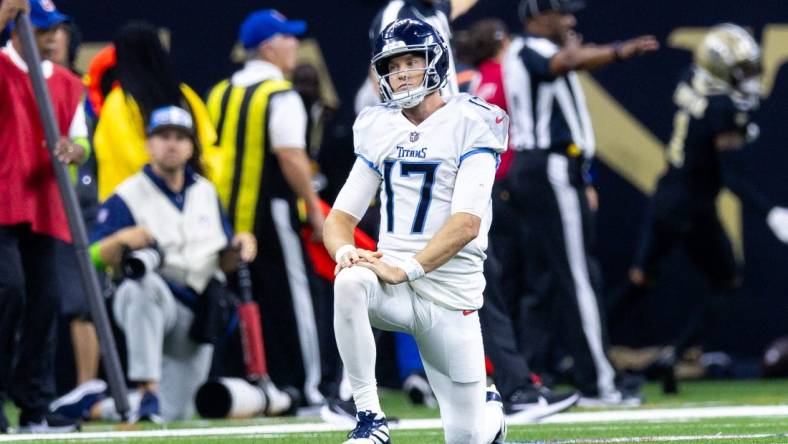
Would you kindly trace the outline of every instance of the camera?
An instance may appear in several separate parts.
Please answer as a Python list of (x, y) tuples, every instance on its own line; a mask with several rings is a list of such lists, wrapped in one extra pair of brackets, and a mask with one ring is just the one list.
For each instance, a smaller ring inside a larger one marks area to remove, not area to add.
[(147, 272), (157, 270), (163, 262), (164, 254), (156, 245), (147, 248), (138, 250), (126, 250), (123, 255), (121, 263), (122, 273), (125, 278), (135, 279), (141, 279)]

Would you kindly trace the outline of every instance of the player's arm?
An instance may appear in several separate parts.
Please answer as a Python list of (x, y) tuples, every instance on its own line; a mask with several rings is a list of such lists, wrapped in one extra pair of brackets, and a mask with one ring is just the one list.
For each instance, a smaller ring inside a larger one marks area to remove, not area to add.
[(478, 0), (451, 0), (451, 9), (450, 20), (452, 21), (456, 19), (464, 14), (469, 10), (476, 4)]
[(309, 222), (313, 229), (313, 238), (317, 241), (321, 240), (323, 229), (324, 217), (320, 208), (318, 196), (312, 185), (312, 171), (310, 161), (305, 150), (306, 146), (307, 116), (303, 102), (295, 91), (289, 91), (273, 98), (271, 102), (270, 120), (268, 125), (272, 147), (283, 175), (288, 185), (299, 198), (303, 199), (306, 205)]
[(367, 210), (370, 202), (377, 191), (381, 181), (379, 173), (363, 159), (357, 159), (346, 181), (336, 199), (333, 207), (325, 221), (323, 235), (325, 248), (337, 263), (336, 274), (342, 269), (356, 264), (361, 260), (380, 256), (379, 254), (356, 248), (354, 242), (354, 231), (357, 225)]
[(149, 231), (137, 224), (130, 210), (124, 201), (117, 195), (111, 195), (102, 205), (97, 216), (97, 221), (90, 235), (90, 254), (95, 266), (100, 269), (117, 266), (121, 262), (123, 253), (125, 249), (135, 250), (144, 248), (155, 242)]
[(553, 76), (559, 76), (574, 70), (590, 70), (619, 61), (627, 60), (634, 57), (655, 51), (659, 48), (659, 44), (655, 37), (650, 35), (640, 36), (626, 41), (603, 45), (589, 44), (582, 44), (581, 39), (574, 35), (570, 35), (564, 47), (550, 58), (549, 66), (550, 72)]
[(425, 273), (435, 270), (447, 262), (452, 258), (470, 242), (478, 236), (481, 222), (481, 218), (477, 215), (463, 212), (457, 212), (452, 215), (433, 238), (429, 241), (424, 250), (415, 255), (414, 259), (420, 264)]
[(134, 226), (121, 229), (110, 235), (94, 243), (91, 247), (91, 252), (93, 257), (94, 263), (114, 267), (120, 264), (124, 250), (138, 250), (149, 246), (154, 243), (154, 239), (148, 230), (141, 226)]

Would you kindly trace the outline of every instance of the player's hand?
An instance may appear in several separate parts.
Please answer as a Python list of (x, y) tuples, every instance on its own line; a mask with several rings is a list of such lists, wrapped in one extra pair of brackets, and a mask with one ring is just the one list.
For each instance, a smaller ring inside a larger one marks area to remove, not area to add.
[(232, 239), (231, 246), (239, 251), (240, 255), (240, 259), (247, 263), (251, 262), (255, 259), (257, 252), (257, 241), (255, 236), (250, 233), (245, 232), (241, 233), (237, 233)]
[(22, 12), (29, 13), (30, 8), (29, 5), (29, 0), (0, 0), (0, 28), (4, 28), (6, 24), (17, 17)]
[(564, 49), (579, 49), (583, 44), (583, 39), (582, 35), (573, 30), (567, 32), (564, 43)]
[(407, 281), (407, 275), (403, 269), (388, 264), (377, 258), (374, 262), (360, 262), (356, 265), (372, 270), (382, 282), (394, 285), (402, 283)]
[(313, 242), (323, 244), (323, 229), (325, 217), (318, 205), (314, 209), (310, 208), (307, 212), (308, 220), (313, 230), (311, 238)]
[(117, 231), (117, 235), (121, 243), (132, 250), (138, 250), (149, 246), (154, 243), (154, 239), (150, 232), (145, 227), (139, 226), (128, 227)]
[(591, 185), (587, 185), (585, 189), (586, 196), (589, 208), (593, 212), (597, 212), (599, 205), (598, 194), (595, 188)]
[(55, 154), (60, 161), (68, 165), (73, 164), (81, 164), (84, 162), (86, 153), (83, 147), (75, 143), (66, 137), (61, 137), (55, 148)]
[(660, 46), (655, 36), (651, 35), (647, 35), (645, 36), (641, 36), (622, 42), (617, 49), (617, 54), (620, 59), (625, 60), (629, 59), (633, 57), (656, 51)]
[(382, 257), (382, 253), (380, 252), (356, 248), (358, 249), (349, 251), (340, 259), (335, 268), (334, 275), (337, 275), (342, 269), (351, 267), (361, 262), (371, 262)]
[(788, 208), (780, 207), (775, 207), (770, 210), (767, 216), (767, 223), (774, 234), (781, 242), (788, 243)]

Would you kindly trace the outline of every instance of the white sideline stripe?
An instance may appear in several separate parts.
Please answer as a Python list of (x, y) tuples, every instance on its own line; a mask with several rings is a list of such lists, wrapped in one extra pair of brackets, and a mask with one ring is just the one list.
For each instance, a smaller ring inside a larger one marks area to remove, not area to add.
[[(35, 441), (105, 440), (110, 439), (187, 437), (202, 436), (255, 435), (297, 433), (312, 433), (342, 431), (349, 430), (346, 426), (324, 423), (294, 424), (182, 429), (160, 430), (92, 432), (75, 433), (0, 435), (0, 442)], [(735, 417), (747, 417), (788, 416), (788, 405), (776, 406), (744, 406), (636, 410), (566, 413), (558, 414), (546, 419), (541, 423), (576, 423), (684, 419)], [(389, 424), (389, 428), (403, 430), (433, 429), (442, 427), (440, 419), (411, 419)], [(558, 441), (562, 443), (628, 442), (637, 441), (637, 437), (630, 438), (609, 438), (602, 441), (592, 440)], [(666, 437), (640, 438), (644, 441), (675, 440), (689, 440), (689, 437)], [(690, 438), (695, 439), (719, 439), (720, 435), (710, 435), (715, 438), (697, 435)], [(741, 435), (751, 438), (778, 436), (771, 434)], [(509, 422), (511, 424), (529, 424), (526, 422)], [(733, 440), (739, 435), (730, 435)]]
[(777, 406), (752, 406), (718, 407), (687, 408), (614, 411), (580, 412), (563, 413), (546, 418), (542, 423), (576, 423), (630, 421), (688, 419), (736, 417), (765, 416), (788, 416), (788, 405), (781, 405)]
[(725, 435), (714, 434), (716, 435), (701, 435), (669, 436), (631, 437), (609, 438), (585, 438), (564, 440), (546, 441), (524, 441), (508, 442), (508, 444), (582, 444), (607, 443), (655, 442), (695, 441), (701, 440), (705, 441), (737, 439), (738, 440), (745, 440), (773, 438), (787, 436), (783, 434), (747, 434)]

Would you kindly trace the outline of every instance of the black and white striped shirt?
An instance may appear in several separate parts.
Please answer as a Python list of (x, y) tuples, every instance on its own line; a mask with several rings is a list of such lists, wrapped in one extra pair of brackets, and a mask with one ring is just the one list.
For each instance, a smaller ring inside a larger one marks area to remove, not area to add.
[(375, 37), (388, 25), (398, 19), (411, 18), (423, 21), (434, 27), (443, 38), (449, 51), (449, 65), (447, 85), (441, 91), (442, 95), (446, 97), (455, 95), (459, 92), (455, 66), (450, 41), (452, 35), (450, 30), (451, 4), (450, 0), (441, 0), (433, 2), (428, 2), (421, 0), (391, 0), (377, 15), (370, 26), (369, 37), (372, 48)]
[(537, 149), (562, 149), (574, 144), (581, 149), (586, 158), (592, 157), (595, 150), (595, 138), (584, 95), (577, 74), (572, 72), (556, 77), (550, 72), (549, 61), (560, 49), (555, 43), (545, 38), (533, 36), (522, 36), (514, 39), (508, 49), (503, 63), (504, 83), (510, 119), (510, 141), (512, 148), (519, 151)]

